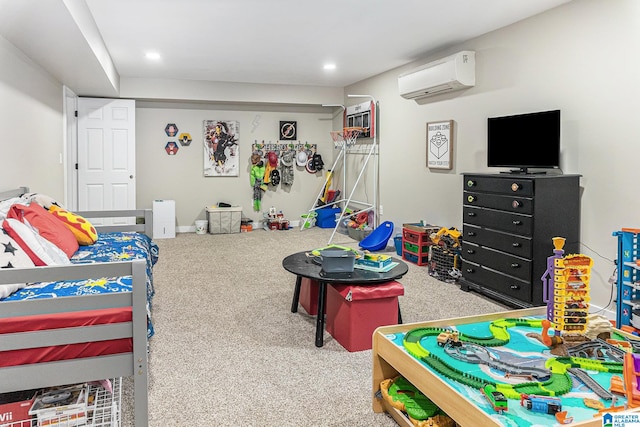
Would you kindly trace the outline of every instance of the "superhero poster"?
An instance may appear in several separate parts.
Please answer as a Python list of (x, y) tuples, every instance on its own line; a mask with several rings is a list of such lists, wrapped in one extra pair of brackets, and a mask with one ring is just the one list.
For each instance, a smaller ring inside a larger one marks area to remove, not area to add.
[(239, 121), (211, 120), (204, 120), (204, 176), (239, 176)]

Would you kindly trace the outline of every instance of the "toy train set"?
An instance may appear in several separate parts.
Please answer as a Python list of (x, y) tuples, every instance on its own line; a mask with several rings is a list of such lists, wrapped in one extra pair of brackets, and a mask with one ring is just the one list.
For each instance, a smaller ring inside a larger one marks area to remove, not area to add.
[[(616, 330), (608, 320), (589, 314), (591, 258), (583, 255), (563, 255), (564, 238), (554, 238), (554, 255), (548, 258), (548, 268), (542, 279), (545, 283), (546, 315), (520, 318), (504, 318), (485, 323), (460, 325), (455, 328), (441, 327), (416, 327), (393, 339), (409, 354), (451, 384), (461, 384), (456, 390), (494, 417), (505, 417), (513, 420), (532, 419), (534, 423), (549, 424), (540, 417), (554, 416), (556, 423), (564, 424), (591, 419), (602, 414), (640, 407), (640, 353), (640, 340)], [(481, 404), (469, 390), (475, 390), (485, 403)], [(509, 400), (516, 400), (520, 404), (509, 407)]]

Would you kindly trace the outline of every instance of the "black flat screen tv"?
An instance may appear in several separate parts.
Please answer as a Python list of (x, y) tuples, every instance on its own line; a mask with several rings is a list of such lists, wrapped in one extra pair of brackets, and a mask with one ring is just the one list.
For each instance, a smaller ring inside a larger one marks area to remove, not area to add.
[(528, 173), (528, 168), (558, 168), (560, 164), (560, 110), (546, 111), (507, 116), (488, 118), (488, 144), (487, 167), (497, 167), (514, 168), (511, 173)]

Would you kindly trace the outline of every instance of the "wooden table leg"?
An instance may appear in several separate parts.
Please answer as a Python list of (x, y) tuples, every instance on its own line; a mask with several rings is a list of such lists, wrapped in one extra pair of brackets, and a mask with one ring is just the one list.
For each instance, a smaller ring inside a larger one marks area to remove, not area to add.
[(319, 285), (318, 294), (318, 309), (316, 321), (316, 336), (315, 343), (316, 347), (323, 347), (323, 337), (325, 326), (325, 315), (324, 315), (326, 303), (326, 291), (327, 283), (323, 281), (320, 281), (318, 287)]
[(301, 289), (301, 283), (302, 279), (301, 275), (296, 277), (296, 282), (294, 290), (293, 298), (291, 307), (291, 311), (292, 313), (296, 313), (298, 309), (299, 298)]

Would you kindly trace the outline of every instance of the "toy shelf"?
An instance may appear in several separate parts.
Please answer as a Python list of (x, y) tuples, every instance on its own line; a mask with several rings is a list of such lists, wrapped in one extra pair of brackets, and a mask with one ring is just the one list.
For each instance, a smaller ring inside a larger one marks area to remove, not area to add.
[[(636, 264), (639, 258), (638, 249), (638, 236), (640, 233), (640, 229), (634, 229), (625, 228), (612, 234), (618, 238), (618, 245), (617, 264), (618, 264), (617, 281), (616, 327), (621, 328), (625, 326), (629, 326), (640, 329), (640, 286), (640, 265)], [(634, 315), (634, 310), (638, 313)]]
[(432, 243), (429, 236), (429, 233), (426, 228), (422, 231), (421, 227), (415, 226), (411, 228), (406, 223), (403, 227), (402, 238), (402, 258), (407, 261), (414, 263), (420, 266), (428, 265), (429, 248)]

